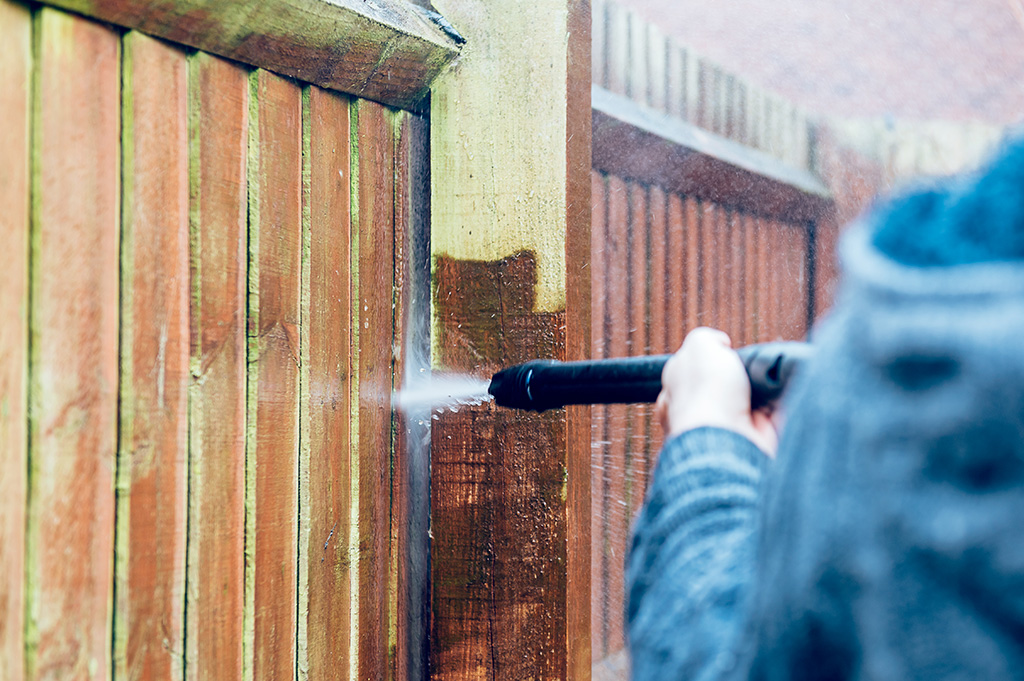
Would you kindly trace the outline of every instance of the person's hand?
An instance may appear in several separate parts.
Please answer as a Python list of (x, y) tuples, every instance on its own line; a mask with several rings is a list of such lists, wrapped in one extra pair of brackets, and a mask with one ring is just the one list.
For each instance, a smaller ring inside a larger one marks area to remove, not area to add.
[(729, 336), (721, 331), (701, 326), (689, 333), (680, 349), (667, 363), (662, 373), (662, 390), (658, 398), (655, 410), (667, 437), (700, 427), (718, 427), (734, 431), (746, 437), (770, 456), (774, 456), (779, 441), (769, 414), (760, 411), (750, 412), (751, 387), (742, 362), (736, 352), (732, 350)]

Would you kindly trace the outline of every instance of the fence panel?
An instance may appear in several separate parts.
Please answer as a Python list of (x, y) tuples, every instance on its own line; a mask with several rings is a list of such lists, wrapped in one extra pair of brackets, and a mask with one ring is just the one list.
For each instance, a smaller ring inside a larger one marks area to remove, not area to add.
[(0, 115), (15, 136), (6, 147), (1, 190), (7, 206), (0, 227), (14, 257), (3, 273), (0, 308), (10, 315), (0, 337), (3, 394), (0, 532), (0, 676), (7, 678), (99, 677), (220, 679), (257, 678), (382, 678), (406, 675), (426, 636), (402, 630), (408, 611), (410, 570), (423, 590), (426, 556), (407, 566), (409, 511), (391, 397), (404, 360), (405, 284), (414, 266), (425, 281), (427, 261), (407, 262), (412, 177), (408, 114), (289, 79), (45, 7), (1, 1), (0, 31), (17, 49), (0, 55)]

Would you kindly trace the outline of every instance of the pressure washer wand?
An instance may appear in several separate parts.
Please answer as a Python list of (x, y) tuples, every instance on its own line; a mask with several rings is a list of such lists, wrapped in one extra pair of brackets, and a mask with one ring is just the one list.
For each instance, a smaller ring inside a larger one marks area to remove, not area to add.
[[(550, 360), (534, 360), (502, 370), (494, 374), (488, 390), (498, 405), (538, 412), (573, 404), (653, 403), (661, 390), (662, 370), (671, 355), (659, 355), (569, 362)], [(783, 393), (790, 378), (812, 354), (812, 346), (801, 342), (774, 342), (746, 346), (737, 350), (747, 372), (752, 388), (751, 402), (752, 410), (773, 405)]]

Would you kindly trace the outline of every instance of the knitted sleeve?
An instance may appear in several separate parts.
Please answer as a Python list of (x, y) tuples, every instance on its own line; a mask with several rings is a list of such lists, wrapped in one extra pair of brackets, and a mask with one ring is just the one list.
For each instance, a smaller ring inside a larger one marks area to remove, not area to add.
[(633, 681), (680, 679), (710, 681), (730, 672), (735, 665), (738, 636), (743, 624), (743, 610), (754, 573), (756, 517), (761, 476), (770, 459), (749, 440), (729, 430), (705, 428), (685, 432), (665, 443), (645, 504), (636, 522), (627, 567), (627, 622)]

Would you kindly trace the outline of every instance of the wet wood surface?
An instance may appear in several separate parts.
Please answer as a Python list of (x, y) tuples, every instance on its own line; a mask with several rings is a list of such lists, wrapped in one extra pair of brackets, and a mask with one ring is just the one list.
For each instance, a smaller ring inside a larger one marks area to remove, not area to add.
[(0, 317), (5, 321), (0, 327), (0, 452), (0, 545), (0, 636), (0, 679), (21, 679), (24, 672), (24, 603), (28, 436), (27, 427), (27, 383), (29, 320), (27, 305), (29, 282), (29, 133), (32, 45), (32, 21), (28, 8), (19, 3), (2, 0), (0, 4), (0, 42), (5, 46), (0, 56), (0, 148), (4, 149), (6, 161), (0, 165), (0, 204), (6, 208), (0, 213), (0, 238), (9, 256), (0, 272)]
[(47, 105), (35, 107), (33, 204), (30, 389), (30, 441), (27, 573), (27, 679), (110, 676), (111, 615), (114, 545), (114, 490), (117, 434), (120, 189), (120, 62), (118, 34), (108, 28), (45, 8), (36, 17), (36, 95)]
[(249, 373), (247, 505), (253, 525), (247, 528), (246, 557), (252, 572), (247, 578), (247, 599), (251, 599), (253, 614), (252, 668), (254, 678), (283, 678), (294, 674), (296, 654), (296, 598), (299, 422), (300, 290), (302, 235), (302, 93), (296, 84), (261, 69), (250, 76), (250, 96), (256, 99), (249, 135), (249, 242), (248, 369)]
[(117, 674), (139, 679), (162, 679), (183, 676), (184, 631), (189, 359), (189, 205), (186, 53), (133, 31), (124, 37), (123, 43), (122, 240), (120, 448), (118, 468), (117, 575), (114, 656)]
[(247, 172), (249, 89), (248, 71), (226, 61), (200, 53), (191, 57), (189, 67), (190, 203), (192, 382), (190, 397), (190, 454), (186, 646), (186, 679), (236, 679), (242, 676), (243, 648), (245, 480), (247, 265)]

